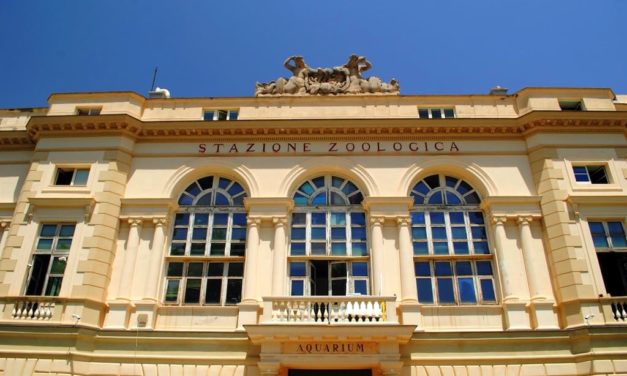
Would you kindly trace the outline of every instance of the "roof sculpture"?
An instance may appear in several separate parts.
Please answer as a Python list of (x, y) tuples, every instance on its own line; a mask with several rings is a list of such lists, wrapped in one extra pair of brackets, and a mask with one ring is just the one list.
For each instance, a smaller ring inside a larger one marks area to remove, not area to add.
[(362, 73), (370, 69), (372, 65), (365, 57), (352, 54), (345, 65), (329, 68), (311, 68), (305, 62), (303, 57), (295, 55), (288, 57), (284, 62), (285, 68), (291, 71), (293, 75), (289, 78), (281, 77), (276, 80), (265, 83), (256, 83), (255, 96), (275, 95), (322, 95), (345, 94), (377, 94), (398, 95), (400, 88), (398, 83), (394, 78), (388, 84), (375, 76), (366, 78), (362, 77)]

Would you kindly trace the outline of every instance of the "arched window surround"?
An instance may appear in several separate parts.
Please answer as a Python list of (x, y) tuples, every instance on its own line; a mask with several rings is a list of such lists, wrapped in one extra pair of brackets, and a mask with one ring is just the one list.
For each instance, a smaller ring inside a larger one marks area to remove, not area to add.
[(409, 195), (415, 200), (411, 211), (415, 274), (418, 293), (418, 299), (421, 304), (459, 305), (468, 304), (497, 304), (497, 293), (495, 284), (493, 256), (488, 243), (487, 226), (480, 206), (481, 200), (480, 194), (467, 182), (454, 176), (432, 173), (418, 180), (412, 187)]
[(193, 181), (180, 194), (177, 201), (179, 207), (174, 216), (170, 244), (166, 258), (166, 274), (164, 302), (173, 305), (231, 305), (241, 302), (247, 227), (247, 215), (243, 203), (248, 192), (236, 181), (220, 175), (208, 175)]
[(295, 204), (290, 223), (290, 246), (288, 264), (291, 295), (339, 295), (368, 294), (370, 288), (369, 274), (369, 260), (366, 229), (366, 218), (362, 203), (364, 197), (360, 188), (350, 180), (336, 175), (322, 174), (304, 180), (294, 191), (292, 195)]

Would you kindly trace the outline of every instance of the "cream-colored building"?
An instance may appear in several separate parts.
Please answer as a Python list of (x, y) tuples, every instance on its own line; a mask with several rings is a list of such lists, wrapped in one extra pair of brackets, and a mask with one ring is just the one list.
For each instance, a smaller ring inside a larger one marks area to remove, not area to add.
[(285, 376), (307, 376), (322, 373), (350, 376), (487, 375), (586, 375), (627, 374), (627, 96), (616, 95), (608, 88), (525, 88), (513, 94), (414, 96), (388, 95), (285, 95), (238, 98), (147, 98), (132, 92), (51, 94), (47, 108), (0, 110), (0, 368), (5, 374)]

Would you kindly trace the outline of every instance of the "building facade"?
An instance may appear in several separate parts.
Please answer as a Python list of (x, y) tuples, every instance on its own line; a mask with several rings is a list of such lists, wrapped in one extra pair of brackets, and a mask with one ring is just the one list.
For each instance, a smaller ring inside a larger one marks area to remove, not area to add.
[(47, 108), (0, 110), (0, 368), (5, 374), (302, 376), (322, 373), (350, 375), (586, 375), (627, 374), (627, 127), (627, 98), (604, 88), (526, 88), (514, 94), (417, 96), (386, 94), (316, 95), (275, 95), (240, 98), (147, 98), (132, 92), (52, 94)]

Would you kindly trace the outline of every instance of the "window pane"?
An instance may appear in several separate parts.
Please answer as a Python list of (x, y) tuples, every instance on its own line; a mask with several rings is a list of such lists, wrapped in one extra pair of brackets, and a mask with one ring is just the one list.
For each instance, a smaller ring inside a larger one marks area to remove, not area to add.
[(60, 229), (59, 236), (64, 237), (72, 237), (74, 234), (75, 229), (75, 225), (62, 225)]
[(448, 276), (452, 275), (452, 271), (451, 264), (448, 262), (436, 262), (435, 265), (435, 275), (438, 276)]
[(312, 240), (322, 240), (326, 239), (326, 228), (312, 228), (311, 231), (311, 236)]
[(493, 274), (491, 264), (491, 262), (487, 261), (478, 261), (476, 265), (477, 265), (477, 274), (480, 275), (491, 275)]
[(422, 227), (416, 227), (412, 228), (412, 236), (414, 240), (426, 240), (427, 238), (426, 228)]
[(604, 166), (588, 166), (588, 172), (590, 176), (590, 181), (594, 184), (607, 184), (608, 182)]
[(57, 185), (71, 185), (74, 172), (74, 169), (58, 169), (56, 178), (55, 183)]
[(342, 277), (346, 277), (347, 275), (347, 264), (343, 262), (340, 263), (336, 262), (330, 264), (331, 268), (331, 277), (333, 278)]
[(295, 276), (306, 276), (306, 263), (304, 262), (291, 262), (290, 265), (290, 276), (294, 277)]
[(477, 301), (474, 287), (474, 283), (472, 278), (458, 278), (458, 286), (460, 297), (460, 301), (463, 303), (476, 303)]
[(205, 249), (206, 243), (202, 242), (204, 243), (192, 243), (190, 249), (190, 255), (193, 256), (201, 256), (205, 254)]
[(452, 279), (448, 278), (437, 278), (438, 297), (439, 303), (444, 304), (451, 304), (455, 302), (453, 288), (453, 284)]
[(442, 113), (440, 109), (431, 109), (432, 118), (437, 119), (441, 118), (442, 117)]
[(472, 275), (472, 270), (471, 263), (467, 261), (459, 261), (455, 263), (455, 266), (456, 274), (461, 276), (466, 275)]
[(442, 212), (431, 212), (430, 215), (431, 224), (443, 224), (445, 223), (444, 218), (444, 213)]
[(455, 194), (447, 191), (446, 194), (446, 204), (449, 205), (459, 205), (462, 203), (460, 198)]
[(351, 235), (353, 240), (366, 240), (366, 229), (362, 227), (352, 227), (351, 230)]
[(352, 265), (352, 275), (355, 276), (368, 276), (368, 263), (366, 262), (353, 262)]
[(444, 204), (443, 203), (442, 193), (441, 191), (437, 191), (430, 197), (428, 203), (434, 205)]
[(468, 244), (467, 242), (454, 242), (453, 245), (454, 253), (457, 255), (469, 254), (470, 253), (469, 249)]
[(431, 304), (434, 302), (431, 281), (430, 279), (422, 278), (418, 278), (417, 281), (417, 285), (418, 299), (420, 303)]
[(624, 230), (622, 224), (619, 222), (608, 222), (607, 224), (612, 242), (612, 246), (616, 248), (619, 247), (626, 247), (626, 242)]
[(188, 224), (189, 222), (189, 214), (187, 213), (177, 213), (175, 217), (175, 226), (179, 226), (183, 225), (184, 226)]
[(452, 233), (453, 239), (466, 239), (467, 237), (466, 231), (465, 227), (453, 227), (452, 229)]
[(299, 187), (299, 190), (304, 193), (308, 195), (312, 195), (314, 193), (315, 189), (309, 182), (305, 182), (304, 184)]
[(356, 193), (349, 197), (349, 203), (352, 205), (360, 205), (363, 200), (363, 195), (360, 193)]
[(194, 225), (197, 226), (208, 226), (209, 218), (208, 214), (196, 213), (194, 217)]
[(213, 224), (215, 226), (227, 226), (228, 222), (228, 214), (224, 213), (216, 213), (215, 215), (214, 213)]
[(331, 248), (331, 252), (333, 256), (344, 256), (347, 254), (347, 250), (346, 243), (332, 243)]
[(480, 281), (483, 299), (484, 302), (495, 302), (496, 300), (494, 290), (493, 281), (489, 279), (483, 279)]
[(434, 253), (440, 255), (444, 254), (448, 254), (448, 243), (446, 242), (433, 242)]
[(222, 276), (223, 274), (223, 270), (224, 264), (220, 263), (210, 263), (208, 267), (208, 268), (207, 276)]
[(312, 225), (325, 225), (326, 223), (326, 214), (324, 213), (312, 213), (311, 215), (311, 219)]
[(447, 239), (446, 229), (443, 227), (433, 227), (431, 228), (432, 232), (432, 237), (435, 239)]
[(175, 228), (174, 230), (173, 239), (176, 240), (186, 240), (187, 236), (187, 228)]
[(203, 263), (196, 262), (194, 263), (189, 263), (188, 265), (187, 276), (198, 276), (198, 277), (202, 276), (203, 268)]
[(212, 121), (214, 118), (214, 112), (212, 111), (205, 111), (203, 115), (203, 120), (208, 121)]
[(227, 229), (225, 228), (215, 228), (214, 226), (212, 233), (212, 240), (216, 241), (217, 240), (222, 240), (222, 241), (226, 240), (226, 235)]
[(326, 255), (326, 243), (318, 242), (316, 243), (312, 243), (311, 246), (311, 254), (314, 255)]
[(306, 250), (305, 243), (295, 243), (293, 242), (292, 241), (290, 254), (294, 256), (306, 255), (305, 254)]
[(221, 295), (222, 279), (208, 279), (207, 282), (205, 298), (205, 303), (210, 304), (219, 304), (220, 302)]
[(480, 212), (469, 212), (469, 215), (470, 223), (475, 224), (484, 224), (483, 214)]
[(481, 226), (473, 226), (471, 229), (473, 239), (487, 239), (485, 227)]
[[(314, 205), (326, 205), (327, 203), (326, 198), (326, 194), (327, 193), (324, 192), (320, 193), (313, 198), (312, 203)], [(337, 195), (334, 193), (332, 193), (332, 195)], [(337, 204), (335, 201), (334, 204)]]
[(195, 181), (184, 190), (192, 196), (197, 196), (201, 191), (201, 190), (197, 183)]
[(184, 297), (184, 303), (199, 303), (200, 299), (201, 279), (187, 279)]
[(176, 302), (178, 299), (178, 292), (179, 288), (180, 280), (169, 280), (167, 281), (166, 290), (166, 294), (165, 301), (168, 302)]
[(245, 247), (246, 247), (245, 243), (233, 243), (231, 244), (230, 255), (233, 256), (244, 256), (245, 254)]
[(291, 239), (294, 240), (305, 240), (306, 234), (306, 229), (304, 228), (292, 228), (291, 231)]
[(205, 240), (207, 235), (207, 229), (205, 228), (196, 228), (193, 230), (192, 239), (195, 240)]
[(342, 188), (342, 192), (347, 195), (349, 195), (354, 192), (358, 190), (358, 189), (354, 184), (349, 181), (347, 181), (346, 185)]
[(229, 279), (227, 283), (227, 287), (226, 298), (225, 304), (238, 304), (241, 300), (242, 283), (242, 279)]
[(40, 234), (40, 236), (45, 237), (52, 237), (56, 235), (56, 230), (57, 226), (55, 225), (43, 225)]
[(217, 192), (216, 191), (215, 198), (215, 205), (224, 206), (228, 206), (230, 203), (227, 197), (221, 193)]
[(303, 296), (304, 294), (304, 281), (300, 280), (293, 280), (291, 283), (291, 295), (294, 296)]
[(231, 239), (234, 241), (242, 241), (242, 242), (246, 240), (246, 228), (233, 228), (232, 231), (232, 235)]
[(416, 276), (430, 276), (431, 274), (430, 267), (430, 263), (428, 262), (416, 262), (415, 265), (415, 272)]
[(355, 256), (367, 256), (368, 254), (367, 247), (365, 242), (353, 242), (352, 245), (352, 255)]
[(56, 277), (49, 277), (47, 286), (46, 287), (46, 291), (44, 295), (49, 296), (58, 296), (60, 291), (62, 281), (62, 277), (54, 276)]
[(52, 265), (50, 270), (50, 274), (63, 274), (65, 270), (67, 262), (67, 258), (65, 257), (54, 257), (53, 260)]
[(185, 243), (172, 243), (171, 246), (170, 251), (170, 255), (177, 256), (184, 255), (185, 249)]
[(53, 240), (51, 239), (41, 239), (41, 237), (38, 241), (37, 248), (39, 250), (48, 250), (52, 249), (52, 244)]
[(313, 184), (318, 188), (320, 188), (324, 186), (325, 184), (325, 180), (323, 176), (319, 177), (312, 179)]
[(331, 231), (331, 239), (334, 240), (346, 240), (346, 229), (344, 228), (332, 228)]
[(225, 255), (225, 247), (226, 247), (225, 243), (213, 243), (211, 244), (210, 255), (213, 256), (221, 256)]
[(452, 212), (450, 213), (449, 214), (450, 222), (453, 224), (464, 224), (464, 214), (461, 212)]
[(47, 275), (48, 267), (50, 260), (50, 255), (34, 255), (32, 264), (33, 264), (30, 278), (28, 286), (26, 291), (26, 295), (40, 295), (42, 294), (45, 281)]
[(368, 295), (367, 286), (367, 281), (363, 280), (358, 280), (354, 281), (354, 293), (360, 295)]
[(363, 213), (352, 213), (350, 214), (351, 218), (351, 221), (352, 225), (365, 225), (365, 214)]
[(182, 276), (183, 274), (183, 263), (169, 263), (168, 266), (167, 276)]
[(452, 109), (444, 109), (444, 117), (447, 118), (454, 118), (454, 110)]
[(228, 272), (228, 276), (232, 277), (243, 276), (244, 264), (242, 263), (230, 263), (229, 266)]
[(411, 215), (411, 220), (414, 225), (419, 224), (425, 224), (425, 213), (423, 212), (412, 212)]
[(427, 119), (429, 118), (429, 114), (428, 109), (420, 109), (418, 110), (419, 118), (423, 119)]
[(306, 223), (306, 213), (294, 213), (292, 216), (292, 225), (305, 225)]
[(345, 225), (346, 223), (346, 214), (344, 213), (331, 213), (331, 225)]
[(246, 214), (240, 213), (237, 213), (233, 214), (233, 225), (236, 226), (245, 226), (247, 225)]
[(417, 255), (421, 255), (428, 254), (428, 246), (427, 242), (414, 242), (413, 245), (414, 254)]
[(475, 254), (488, 254), (490, 253), (487, 242), (473, 242), (474, 246)]

